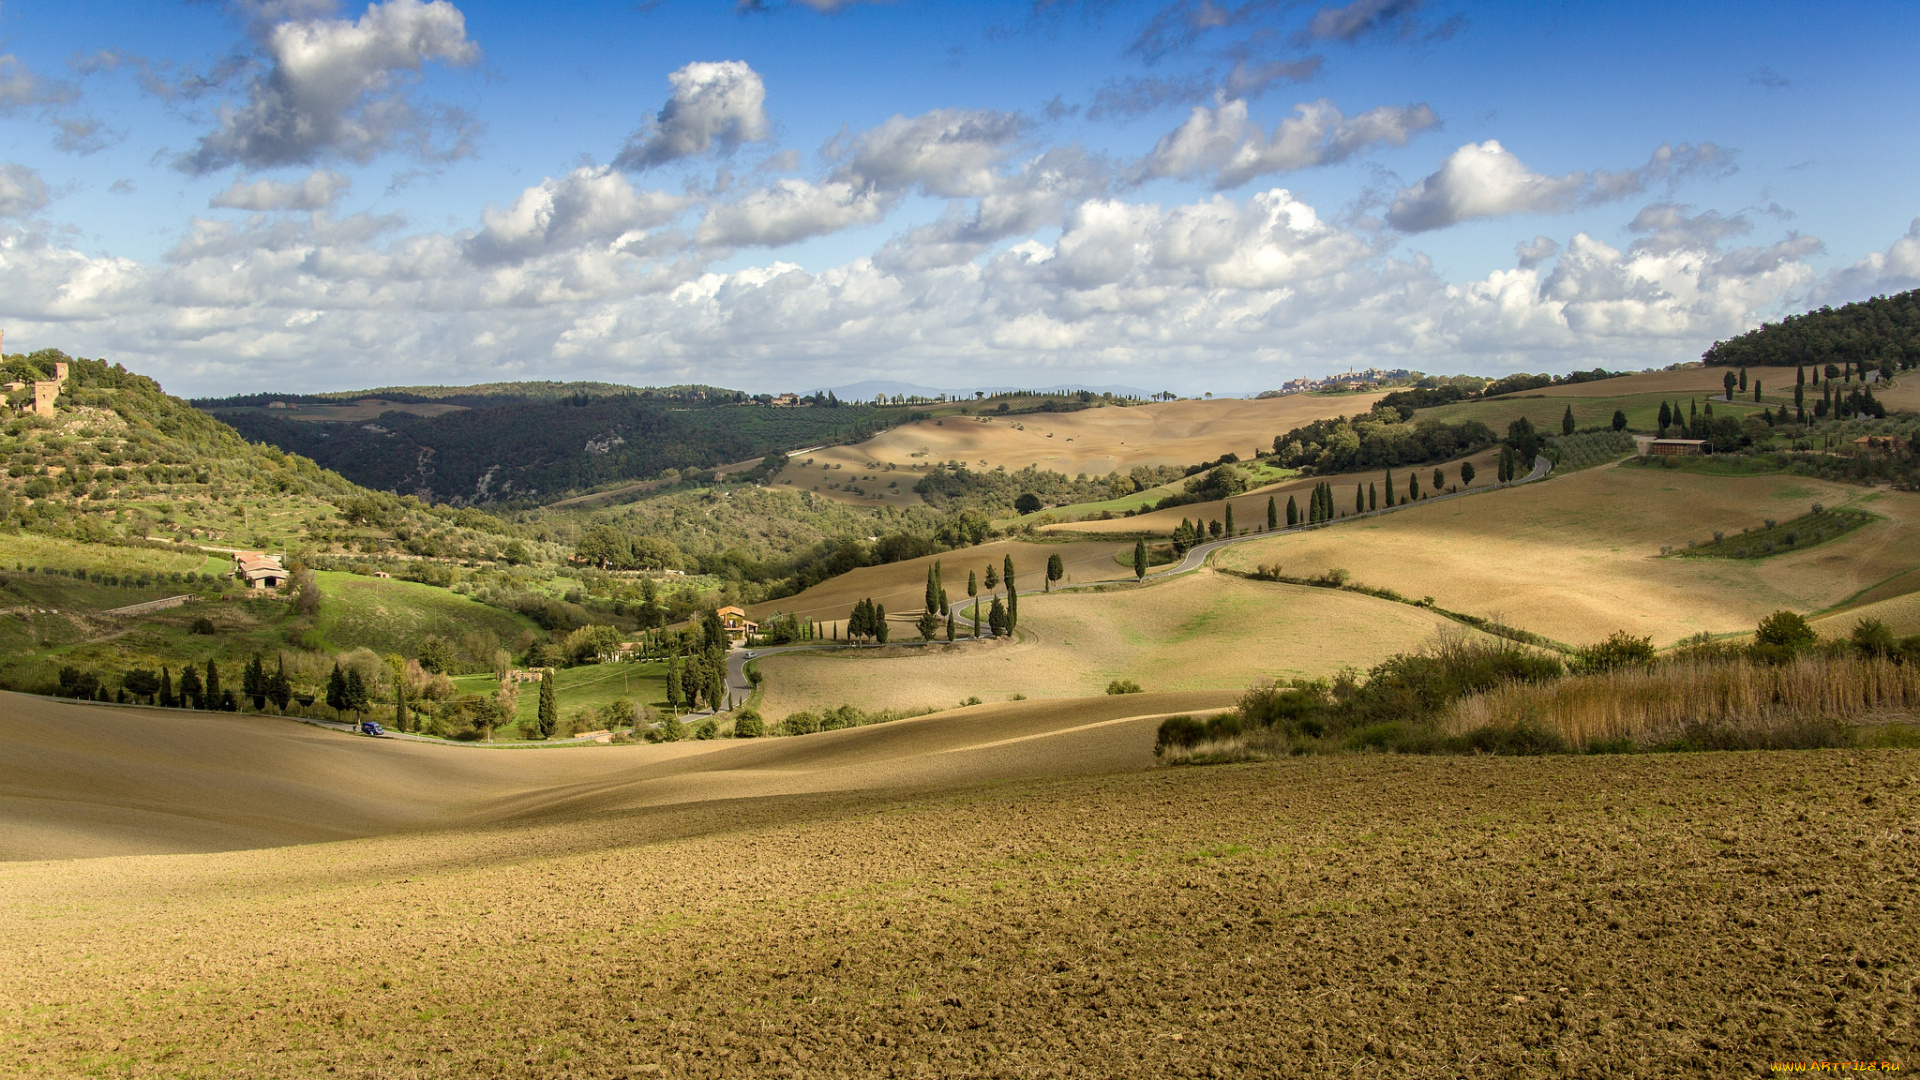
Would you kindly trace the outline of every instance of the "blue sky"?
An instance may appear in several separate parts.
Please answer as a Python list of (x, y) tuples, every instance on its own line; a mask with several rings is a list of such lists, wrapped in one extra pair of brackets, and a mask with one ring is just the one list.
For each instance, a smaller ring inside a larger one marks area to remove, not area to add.
[(696, 380), (766, 391), (892, 378), (932, 386), (1079, 382), (1243, 394), (1352, 364), (1479, 372), (1666, 365), (1783, 312), (1920, 285), (1920, 143), (1911, 120), (1920, 14), (1913, 5), (1508, 5), (1382, 0), (1315, 2), (699, 3), (532, 5), (487, 2), (252, 0), (245, 2), (0, 4), (0, 321), (9, 351), (49, 346), (121, 360), (189, 394), (553, 377), (663, 383)]

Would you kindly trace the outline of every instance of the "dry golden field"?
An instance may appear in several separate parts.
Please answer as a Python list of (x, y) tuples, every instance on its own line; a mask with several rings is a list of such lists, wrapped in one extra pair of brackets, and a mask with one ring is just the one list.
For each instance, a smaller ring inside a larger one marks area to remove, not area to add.
[[(1725, 633), (1751, 630), (1759, 618), (1779, 608), (1818, 613), (1893, 579), (1920, 586), (1920, 544), (1915, 543), (1920, 496), (1787, 476), (1726, 477), (1627, 467), (1601, 467), (1515, 488), (1425, 506), (1335, 528), (1238, 544), (1214, 556), (1219, 567), (1249, 570), (1278, 563), (1288, 575), (1309, 576), (1335, 567), (1349, 570), (1355, 582), (1416, 597), (1432, 596), (1441, 607), (1474, 615), (1497, 615), (1505, 622), (1571, 644), (1585, 644), (1622, 628), (1665, 645), (1699, 632)], [(1753, 561), (1661, 557), (1661, 548), (1760, 526), (1766, 517), (1785, 520), (1806, 512), (1812, 502), (1861, 507), (1884, 519), (1840, 539), (1788, 554)]]
[[(789, 597), (754, 605), (751, 611), (756, 620), (776, 611), (798, 614), (828, 623), (844, 622), (855, 602), (869, 597), (889, 610), (896, 637), (912, 633), (909, 625), (924, 607), (926, 574), (935, 562), (941, 563), (941, 579), (952, 604), (965, 601), (968, 571), (975, 572), (984, 595), (985, 570), (990, 564), (998, 574), (1008, 556), (1013, 558), (1021, 597), (1041, 591), (1048, 557), (1059, 554), (1065, 571), (1061, 583), (1132, 579), (1131, 545), (1105, 539), (1063, 543), (1005, 540), (927, 557), (853, 570)], [(1125, 566), (1114, 557), (1121, 553), (1128, 557)]]
[[(1382, 393), (1296, 396), (1261, 400), (1231, 399), (1178, 401), (1131, 407), (1103, 407), (1068, 413), (1009, 416), (949, 416), (906, 424), (859, 444), (825, 448), (801, 455), (778, 476), (776, 485), (867, 505), (907, 505), (921, 502), (911, 489), (928, 467), (956, 459), (971, 469), (1005, 468), (1015, 472), (1030, 465), (1064, 474), (1101, 476), (1143, 465), (1185, 466), (1230, 452), (1250, 460), (1255, 449), (1270, 448), (1273, 437), (1302, 424), (1326, 417), (1367, 411)], [(856, 481), (877, 497), (860, 498), (843, 489)]]
[(1242, 690), (1258, 678), (1325, 677), (1346, 666), (1367, 667), (1393, 653), (1419, 648), (1440, 629), (1458, 626), (1431, 612), (1366, 596), (1309, 587), (1253, 582), (1205, 570), (1145, 586), (1125, 585), (1110, 590), (1021, 596), (1018, 640), (844, 652), (803, 652), (768, 656), (757, 662), (765, 678), (762, 712), (775, 721), (794, 711), (851, 703), (864, 708), (946, 708), (972, 697), (998, 702), (1020, 693), (1032, 698), (1069, 698), (1101, 694), (1112, 679), (1131, 679), (1147, 690)]
[[(1920, 886), (1919, 757), (1903, 750), (1484, 759), (1351, 756), (1208, 768), (1149, 769), (1152, 722), (1056, 716), (1074, 703), (981, 708), (999, 744), (981, 745), (950, 717), (716, 748), (674, 763), (619, 751), (441, 751), (491, 759), (634, 762), (632, 774), (495, 799), (484, 821), (299, 847), (0, 864), (0, 1072), (18, 1077), (415, 1077), (1322, 1076), (1586, 1077), (1765, 1073), (1771, 1061), (1914, 1061)], [(190, 781), (147, 812), (194, 815), (248, 793)], [(167, 721), (130, 710), (85, 709), (161, 743)]]
[[(1236, 529), (1257, 530), (1265, 525), (1268, 499), (1275, 500), (1277, 520), (1285, 524), (1285, 506), (1289, 496), (1296, 499), (1303, 521), (1313, 488), (1322, 481), (1332, 484), (1337, 512), (1350, 513), (1355, 510), (1356, 487), (1372, 483), (1384, 501), (1385, 469), (1370, 472), (1296, 478), (1255, 489), (1234, 498), (1179, 506), (1126, 518), (1055, 523), (1039, 527), (1040, 531), (1060, 535), (1129, 535), (1140, 533), (1171, 536), (1182, 519), (1223, 520), (1226, 505), (1233, 508)], [(1392, 470), (1396, 500), (1405, 500), (1409, 475), (1418, 474), (1422, 493), (1432, 493), (1431, 478), (1435, 468), (1443, 469), (1449, 486), (1459, 485), (1459, 465), (1469, 460), (1477, 470), (1473, 487), (1489, 487), (1496, 481), (1498, 448), (1442, 464)]]

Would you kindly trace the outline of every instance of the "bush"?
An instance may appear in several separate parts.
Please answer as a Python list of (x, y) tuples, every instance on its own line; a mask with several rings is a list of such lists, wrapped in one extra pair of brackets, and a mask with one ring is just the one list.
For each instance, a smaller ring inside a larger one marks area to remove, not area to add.
[(1755, 636), (1755, 642), (1758, 646), (1795, 651), (1810, 647), (1818, 642), (1818, 635), (1800, 614), (1780, 609), (1759, 622)]
[(1142, 693), (1141, 687), (1131, 679), (1115, 679), (1108, 684), (1105, 692), (1109, 695), (1121, 695)]
[(1636, 637), (1621, 629), (1604, 640), (1576, 651), (1573, 666), (1577, 673), (1593, 673), (1631, 666), (1644, 666), (1654, 661), (1655, 653), (1650, 636)]
[(754, 738), (763, 737), (766, 732), (764, 720), (758, 712), (750, 708), (743, 708), (735, 712), (733, 733), (736, 738)]
[(1187, 715), (1169, 717), (1162, 721), (1157, 733), (1155, 751), (1156, 756), (1164, 756), (1170, 748), (1189, 749), (1204, 742), (1219, 741), (1236, 737), (1243, 733), (1239, 717), (1234, 712), (1225, 712), (1203, 720)]

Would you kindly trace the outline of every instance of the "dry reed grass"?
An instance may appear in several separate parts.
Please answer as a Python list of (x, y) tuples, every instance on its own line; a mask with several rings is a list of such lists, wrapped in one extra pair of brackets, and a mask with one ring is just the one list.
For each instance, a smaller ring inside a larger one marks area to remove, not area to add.
[(1920, 720), (1920, 665), (1899, 665), (1884, 659), (1819, 656), (1775, 666), (1742, 659), (1728, 662), (1685, 662), (1572, 677), (1548, 683), (1512, 683), (1462, 699), (1441, 715), (1440, 728), (1447, 735), (1462, 735), (1484, 728), (1537, 724), (1556, 731), (1576, 747), (1625, 740), (1647, 747), (1682, 741), (1704, 730), (1736, 729), (1770, 745), (1812, 725), (1854, 726), (1890, 720)]

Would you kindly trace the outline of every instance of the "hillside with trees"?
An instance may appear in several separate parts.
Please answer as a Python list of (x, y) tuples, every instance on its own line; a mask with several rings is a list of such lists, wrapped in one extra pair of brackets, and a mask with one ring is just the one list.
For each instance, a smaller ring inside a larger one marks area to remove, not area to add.
[(819, 405), (779, 408), (737, 392), (701, 387), (639, 389), (591, 384), (552, 384), (565, 392), (522, 393), (523, 384), (508, 384), (492, 392), (422, 387), (378, 394), (387, 401), (426, 400), (467, 406), (460, 411), (431, 417), (391, 410), (372, 421), (330, 422), (291, 418), (263, 407), (262, 396), (195, 403), (248, 437), (299, 454), (364, 486), (455, 505), (536, 504), (621, 481), (667, 478), (815, 444), (860, 441), (908, 418), (908, 408), (853, 404), (823, 397)]
[(1716, 342), (1701, 355), (1708, 365), (1744, 367), (1848, 364), (1879, 368), (1888, 373), (1920, 365), (1920, 289), (1831, 307), (1827, 306), (1762, 326), (1733, 338)]

